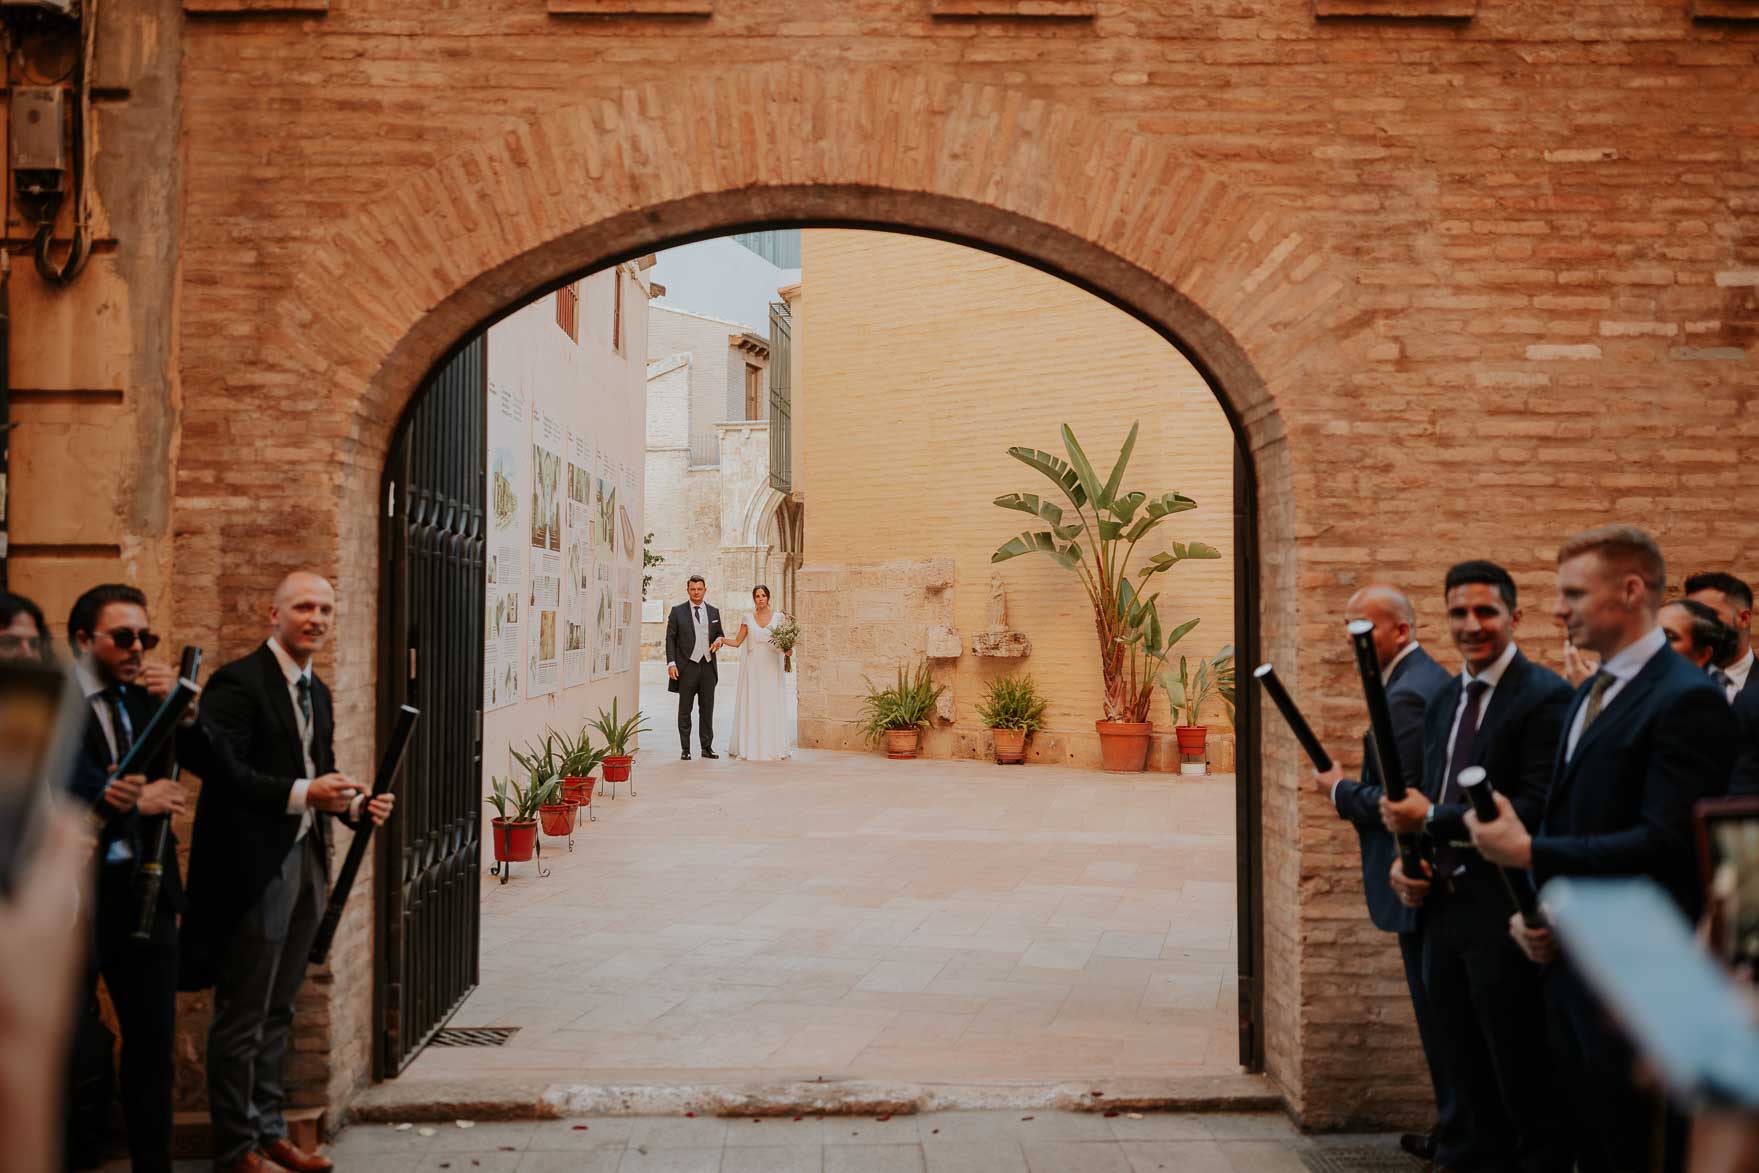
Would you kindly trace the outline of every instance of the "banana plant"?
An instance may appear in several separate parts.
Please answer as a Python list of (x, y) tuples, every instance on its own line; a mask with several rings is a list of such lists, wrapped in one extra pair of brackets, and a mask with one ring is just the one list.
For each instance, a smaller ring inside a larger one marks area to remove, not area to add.
[(1054, 482), (1062, 502), (1033, 493), (1010, 493), (993, 500), (998, 507), (1032, 515), (1039, 524), (1002, 545), (991, 557), (994, 564), (1032, 553), (1043, 553), (1076, 574), (1090, 598), (1099, 646), (1106, 721), (1147, 722), (1157, 677), (1176, 643), (1198, 624), (1196, 618), (1164, 630), (1158, 614), (1158, 593), (1144, 593), (1151, 579), (1184, 561), (1220, 559), (1218, 549), (1200, 542), (1169, 542), (1132, 573), (1136, 547), (1169, 517), (1197, 508), (1194, 499), (1169, 491), (1152, 498), (1139, 491), (1126, 491), (1121, 487), (1140, 429), (1133, 424), (1107, 479), (1101, 480), (1068, 424), (1061, 429), (1067, 460), (1047, 452), (1016, 446), (1007, 453)]

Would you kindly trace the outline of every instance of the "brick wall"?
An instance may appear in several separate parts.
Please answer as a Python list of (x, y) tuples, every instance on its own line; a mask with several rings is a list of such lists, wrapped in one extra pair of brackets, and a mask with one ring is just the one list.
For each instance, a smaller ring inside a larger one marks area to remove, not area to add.
[[(801, 0), (784, 14), (754, 0), (715, 0), (708, 19), (555, 17), (533, 0), (284, 7), (243, 0), (191, 0), (191, 9), (267, 9), (230, 20), (160, 5), (104, 4), (101, 44), (128, 78), (100, 104), (99, 186), (120, 284), (32, 302), (15, 279), (15, 365), (58, 351), (102, 360), (104, 392), (77, 409), (139, 444), (116, 453), (116, 499), (92, 521), (107, 537), (39, 558), (39, 585), (109, 565), (156, 581), (157, 622), (228, 657), (255, 642), (260, 598), (290, 565), (327, 568), (342, 586), (341, 638), (320, 668), (337, 688), (345, 770), (371, 768), (379, 477), (392, 426), (427, 370), (486, 317), (576, 271), (731, 226), (793, 220), (891, 225), (986, 243), (1079, 279), (1176, 337), (1241, 425), (1258, 476), (1263, 652), (1285, 666), (1327, 738), (1347, 745), (1362, 719), (1335, 619), (1350, 590), (1373, 575), (1427, 588), (1424, 622), (1435, 629), (1433, 583), (1458, 554), (1496, 553), (1540, 599), (1558, 538), (1616, 515), (1656, 527), (1674, 563), (1753, 567), (1759, 520), (1743, 508), (1744, 451), (1758, 434), (1759, 147), (1753, 23), (1696, 20), (1681, 0), (1455, 4), (1464, 20), (1321, 20), (1306, 0), (1250, 5), (1114, 0), (1073, 19), (940, 19), (925, 0)], [(1262, 731), (1267, 1069), (1308, 1124), (1413, 1118), (1422, 1099), (1391, 949), (1356, 905), (1348, 830), (1299, 788), (1298, 751), (1277, 728)], [(366, 1078), (362, 1053), (333, 1016), (329, 1094), (337, 1104)], [(83, 459), (38, 467), (39, 495), (89, 476)], [(361, 948), (338, 958), (338, 976), (371, 973)], [(1543, 621), (1534, 617), (1529, 649), (1555, 660)], [(330, 999), (358, 1006), (368, 979)]]

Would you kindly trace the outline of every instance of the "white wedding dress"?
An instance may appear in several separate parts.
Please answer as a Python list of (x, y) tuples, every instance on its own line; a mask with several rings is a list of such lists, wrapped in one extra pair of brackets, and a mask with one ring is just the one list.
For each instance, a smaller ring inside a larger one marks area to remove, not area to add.
[[(782, 652), (770, 641), (770, 628), (759, 626), (754, 614), (748, 613), (743, 621), (747, 631), (737, 683), (728, 753), (746, 761), (771, 761), (789, 758), (796, 743), (797, 709), (797, 676), (784, 670)], [(785, 620), (781, 611), (773, 611), (770, 627)]]

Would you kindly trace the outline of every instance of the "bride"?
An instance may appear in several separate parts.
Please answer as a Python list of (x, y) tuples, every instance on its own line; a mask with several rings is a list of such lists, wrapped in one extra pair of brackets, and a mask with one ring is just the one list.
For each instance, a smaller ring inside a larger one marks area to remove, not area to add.
[(782, 651), (770, 641), (770, 630), (785, 617), (772, 608), (769, 587), (760, 584), (753, 589), (754, 610), (743, 619), (736, 634), (723, 644), (743, 648), (749, 639), (751, 647), (743, 656), (736, 687), (729, 755), (749, 761), (781, 760), (790, 757), (796, 741), (796, 695), (793, 675), (784, 672)]

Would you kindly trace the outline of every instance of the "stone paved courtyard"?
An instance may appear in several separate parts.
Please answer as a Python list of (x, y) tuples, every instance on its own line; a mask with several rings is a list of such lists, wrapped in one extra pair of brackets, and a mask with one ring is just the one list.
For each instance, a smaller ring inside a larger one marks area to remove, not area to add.
[(327, 1150), (341, 1169), (371, 1169), (378, 1173), (662, 1173), (1159, 1173), (1302, 1173), (1301, 1153), (1364, 1147), (1385, 1157), (1396, 1155), (1394, 1137), (1299, 1137), (1281, 1115), (1098, 1114), (1092, 1113), (993, 1111), (870, 1117), (731, 1119), (708, 1118), (598, 1117), (519, 1123), (481, 1123), (465, 1130), (452, 1121), (397, 1129), (391, 1125), (350, 1126)]
[(519, 1027), (502, 1048), (428, 1048), (395, 1082), (400, 1098), (420, 1094), (413, 1084), (511, 1081), (572, 1086), (734, 1085), (773, 1081), (876, 1080), (910, 1084), (1004, 1085), (1237, 1073), (1233, 778), (1115, 777), (1088, 771), (964, 761), (889, 762), (879, 755), (804, 751), (792, 763), (678, 762), (663, 707), (636, 765), (636, 793), (595, 799), (599, 820), (580, 829), (571, 855), (559, 839), (545, 842), (546, 877), (521, 864), (505, 887), (484, 875), (481, 984), (450, 1025)]

